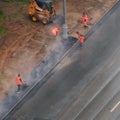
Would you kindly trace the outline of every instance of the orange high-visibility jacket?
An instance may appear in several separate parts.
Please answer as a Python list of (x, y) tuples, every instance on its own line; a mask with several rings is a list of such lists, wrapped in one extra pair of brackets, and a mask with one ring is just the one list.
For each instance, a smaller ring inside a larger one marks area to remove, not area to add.
[(54, 28), (53, 28), (52, 32), (55, 37), (59, 31), (60, 30), (56, 27)]
[(82, 35), (78, 35), (79, 40), (82, 44), (85, 40), (85, 37)]
[(83, 15), (82, 18), (82, 24), (84, 25), (88, 25), (89, 19), (87, 15)]
[(16, 84), (18, 85), (22, 85), (22, 81), (20, 77), (16, 77)]

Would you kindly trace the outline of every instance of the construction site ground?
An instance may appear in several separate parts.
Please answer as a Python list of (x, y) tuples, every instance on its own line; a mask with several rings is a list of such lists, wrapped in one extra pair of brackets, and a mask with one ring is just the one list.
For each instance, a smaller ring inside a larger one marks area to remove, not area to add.
[[(47, 25), (45, 26), (38, 22), (35, 23), (30, 20), (28, 14), (28, 4), (24, 4), (20, 2), (8, 2), (0, 1), (0, 7), (2, 10), (5, 16), (4, 20), (0, 20), (0, 25), (5, 26), (5, 34), (2, 36), (0, 36), (0, 101), (1, 101), (8, 95), (10, 91), (15, 90), (16, 88), (15, 78), (18, 73), (20, 73), (23, 80), (27, 79), (28, 83), (30, 83), (28, 77), (35, 68), (42, 63), (44, 59), (47, 55), (47, 54), (51, 52), (57, 42), (56, 41), (56, 37), (52, 36), (51, 34), (51, 30), (52, 24)], [(77, 31), (85, 35), (97, 22), (113, 5), (117, 0), (67, 0), (67, 17), (69, 36), (77, 37), (76, 32)], [(78, 24), (80, 23), (81, 16), (84, 10), (86, 10), (88, 14), (90, 21), (89, 27), (88, 29), (84, 29), (82, 25)], [(63, 12), (62, 1), (58, 0), (54, 0), (54, 5), (56, 9), (57, 14), (61, 16)], [(60, 30), (59, 36), (61, 35), (61, 31)], [(34, 82), (34, 78), (33, 81), (31, 82)]]

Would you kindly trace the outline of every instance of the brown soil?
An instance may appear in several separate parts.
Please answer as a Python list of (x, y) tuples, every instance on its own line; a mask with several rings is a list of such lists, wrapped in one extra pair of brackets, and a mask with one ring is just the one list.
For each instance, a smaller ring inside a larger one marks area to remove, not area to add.
[[(23, 79), (27, 79), (26, 78), (35, 67), (42, 61), (45, 56), (52, 48), (52, 44), (54, 43), (55, 39), (52, 35), (51, 37), (49, 26), (45, 26), (40, 23), (35, 23), (30, 20), (28, 16), (28, 5), (14, 2), (15, 3), (9, 3), (0, 1), (0, 7), (3, 11), (6, 17), (5, 21), (0, 21), (0, 25), (4, 25), (6, 28), (6, 32), (4, 36), (0, 38), (0, 92), (1, 96), (0, 100), (2, 100), (7, 93), (11, 88), (15, 88), (15, 78), (18, 73), (20, 73), (21, 74)], [(91, 25), (89, 25), (89, 29), (85, 30), (83, 26), (79, 26), (74, 30), (72, 31), (70, 35), (77, 37), (76, 35), (76, 31), (80, 31), (83, 35), (84, 34), (102, 17), (101, 16), (107, 12), (116, 1), (117, 0), (67, 0), (67, 12), (68, 30), (74, 28), (80, 19), (84, 8), (87, 10), (90, 20)], [(57, 14), (61, 15), (62, 13), (62, 1), (58, 0), (54, 0), (54, 3), (56, 8)]]

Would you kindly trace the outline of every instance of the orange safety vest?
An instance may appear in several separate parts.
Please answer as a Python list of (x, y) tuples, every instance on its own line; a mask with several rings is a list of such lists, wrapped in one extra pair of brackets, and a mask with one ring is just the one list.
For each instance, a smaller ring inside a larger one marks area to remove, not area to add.
[(82, 35), (78, 35), (79, 41), (82, 43), (84, 43), (85, 39), (86, 38)]
[(59, 30), (56, 26), (54, 29), (53, 27), (52, 33), (55, 37), (59, 31)]
[(89, 19), (87, 15), (83, 15), (82, 18), (82, 24), (84, 25), (88, 25)]
[(18, 85), (22, 85), (22, 81), (20, 77), (16, 77), (16, 84)]

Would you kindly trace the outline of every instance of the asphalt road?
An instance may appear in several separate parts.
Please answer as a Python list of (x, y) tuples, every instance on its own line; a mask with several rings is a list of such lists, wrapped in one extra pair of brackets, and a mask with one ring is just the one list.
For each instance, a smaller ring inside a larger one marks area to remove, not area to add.
[(11, 113), (5, 120), (120, 120), (120, 13), (119, 15), (120, 7), (120, 2), (119, 2), (87, 35), (87, 40), (82, 47), (78, 44), (74, 47), (60, 63), (39, 83)]

